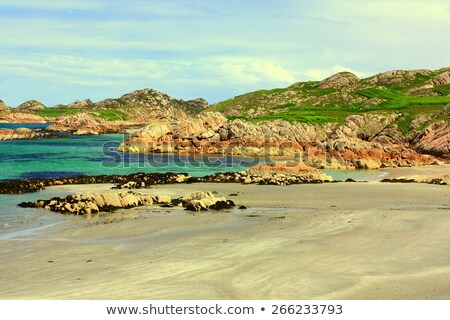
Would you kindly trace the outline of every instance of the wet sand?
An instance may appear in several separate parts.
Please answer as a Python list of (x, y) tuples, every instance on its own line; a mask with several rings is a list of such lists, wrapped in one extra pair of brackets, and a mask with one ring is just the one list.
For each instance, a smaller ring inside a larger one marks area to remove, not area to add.
[[(153, 194), (168, 194), (175, 197), (197, 190), (216, 191), (239, 204), (248, 206), (247, 210), (235, 210), (192, 214), (180, 209), (165, 209), (154, 206), (120, 211), (113, 214), (74, 219), (36, 234), (0, 241), (0, 298), (5, 299), (446, 299), (450, 297), (450, 186), (423, 184), (349, 183), (316, 185), (266, 186), (230, 184), (165, 185), (146, 191)], [(95, 186), (57, 186), (77, 192), (91, 189), (109, 189), (109, 185)]]
[(450, 174), (450, 164), (440, 164), (438, 165), (419, 166), (413, 167), (387, 168), (382, 169), (379, 171), (387, 173), (386, 178), (395, 178), (406, 177), (419, 176), (423, 176), (431, 178), (441, 178), (443, 175)]

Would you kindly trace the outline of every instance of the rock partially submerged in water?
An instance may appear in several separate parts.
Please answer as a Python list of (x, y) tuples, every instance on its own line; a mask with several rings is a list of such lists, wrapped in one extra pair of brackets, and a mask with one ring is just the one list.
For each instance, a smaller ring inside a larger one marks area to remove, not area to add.
[(138, 173), (127, 175), (80, 176), (71, 178), (11, 180), (0, 182), (0, 194), (18, 194), (35, 192), (45, 189), (45, 187), (52, 186), (74, 184), (98, 184), (109, 183), (116, 184), (112, 189), (134, 189), (149, 188), (153, 185), (157, 185), (181, 183), (207, 182), (226, 183), (232, 182), (237, 183), (271, 185), (285, 185), (305, 183), (316, 183), (331, 182), (332, 178), (322, 173), (320, 170), (303, 165), (297, 165), (293, 166), (288, 163), (273, 163), (275, 164), (257, 165), (245, 171), (239, 172), (233, 172), (217, 173), (212, 175), (201, 177), (192, 177), (186, 173)]
[(333, 182), (332, 176), (328, 176), (317, 169), (301, 164), (295, 164), (284, 162), (275, 162), (270, 164), (257, 164), (242, 172), (235, 172), (219, 173), (204, 177), (196, 178), (192, 178), (191, 181), (196, 182), (228, 182), (248, 184), (273, 185), (285, 185), (311, 183), (316, 183)]
[(204, 211), (210, 209), (214, 210), (229, 209), (235, 206), (231, 200), (227, 200), (223, 197), (217, 199), (211, 192), (194, 192), (183, 197), (174, 199), (166, 195), (158, 195), (154, 196), (131, 191), (125, 192), (111, 191), (113, 192), (95, 193), (87, 193), (70, 195), (65, 198), (54, 197), (48, 200), (38, 200), (34, 202), (23, 202), (18, 205), (27, 208), (41, 208), (56, 212), (80, 215), (91, 214), (101, 212), (110, 212), (119, 209), (128, 209), (140, 206), (149, 206), (154, 204), (158, 204), (165, 207), (182, 206), (191, 211)]
[(26, 139), (37, 139), (43, 137), (43, 135), (32, 130), (27, 128), (18, 128), (14, 130), (10, 129), (0, 129), (0, 140), (7, 140)]
[(98, 184), (109, 183), (118, 184), (115, 188), (119, 189), (124, 188), (132, 188), (137, 189), (145, 187), (146, 188), (158, 184), (168, 184), (186, 182), (190, 182), (191, 176), (186, 173), (175, 173), (169, 172), (167, 173), (136, 173), (128, 175), (111, 175), (89, 176), (81, 176), (69, 178), (49, 179), (38, 179), (12, 180), (0, 182), (0, 194), (18, 194), (35, 192), (45, 189), (45, 187), (51, 186), (73, 184)]

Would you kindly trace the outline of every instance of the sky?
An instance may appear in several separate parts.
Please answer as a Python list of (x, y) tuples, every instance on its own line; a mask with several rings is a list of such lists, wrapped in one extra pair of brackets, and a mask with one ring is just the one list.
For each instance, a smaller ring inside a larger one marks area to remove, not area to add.
[(361, 77), (395, 69), (437, 69), (450, 66), (450, 1), (446, 0), (246, 0), (211, 1), (207, 0), (18, 0), (0, 0), (0, 98), (9, 106), (16, 106), (27, 100), (36, 99), (48, 106), (89, 98), (95, 102), (107, 98), (115, 98), (136, 89), (151, 88), (164, 92), (175, 98), (187, 100), (202, 97), (212, 104), (251, 91), (287, 86), (298, 81), (320, 80), (340, 71), (350, 71)]

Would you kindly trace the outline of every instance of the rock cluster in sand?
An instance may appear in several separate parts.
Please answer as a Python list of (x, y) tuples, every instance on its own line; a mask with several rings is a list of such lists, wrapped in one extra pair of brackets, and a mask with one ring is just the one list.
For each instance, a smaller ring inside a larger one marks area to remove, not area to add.
[(229, 209), (235, 206), (233, 202), (222, 197), (215, 197), (212, 193), (198, 191), (189, 194), (177, 199), (173, 199), (167, 195), (152, 195), (144, 194), (132, 191), (124, 192), (117, 192), (91, 193), (87, 193), (70, 195), (63, 199), (58, 197), (53, 198), (49, 200), (38, 200), (34, 202), (23, 202), (18, 205), (24, 207), (42, 208), (56, 212), (80, 215), (102, 212), (110, 212), (122, 208), (127, 209), (142, 206), (149, 206), (155, 204), (171, 207), (172, 206), (181, 206), (191, 211), (199, 211)]
[(448, 174), (447, 174), (440, 177), (429, 177), (425, 175), (415, 175), (406, 177), (388, 178), (381, 180), (381, 182), (396, 183), (424, 183), (433, 184), (446, 185), (450, 185), (450, 175)]

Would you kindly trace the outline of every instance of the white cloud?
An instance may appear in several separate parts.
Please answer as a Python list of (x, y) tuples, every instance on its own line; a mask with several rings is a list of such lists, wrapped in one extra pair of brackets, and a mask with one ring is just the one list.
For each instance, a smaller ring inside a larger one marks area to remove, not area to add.
[(319, 81), (324, 79), (339, 72), (347, 71), (352, 73), (356, 75), (361, 78), (363, 78), (369, 75), (368, 73), (358, 71), (348, 67), (341, 65), (335, 65), (331, 67), (326, 69), (304, 69), (299, 72), (301, 76), (305, 79)]
[(24, 76), (30, 78), (38, 78), (44, 81), (48, 80), (81, 85), (103, 86), (107, 83), (111, 83), (112, 79), (131, 83), (135, 81), (163, 81), (170, 82), (174, 80), (197, 81), (201, 78), (204, 82), (215, 83), (221, 83), (227, 85), (251, 86), (266, 85), (287, 85), (292, 83), (296, 80), (293, 74), (284, 67), (271, 61), (253, 61), (249, 58), (245, 59), (233, 59), (227, 58), (206, 60), (196, 63), (191, 63), (183, 61), (166, 61), (139, 59), (128, 60), (124, 59), (98, 59), (67, 56), (34, 55), (28, 58), (2, 57), (0, 61), (0, 73), (12, 76)]
[(327, 1), (327, 6), (312, 6), (310, 9), (310, 14), (320, 18), (329, 19), (338, 19), (345, 21), (352, 22), (352, 19), (357, 19), (359, 23), (363, 18), (373, 22), (372, 18), (377, 19), (374, 21), (382, 22), (388, 20), (393, 20), (398, 22), (398, 19), (416, 21), (428, 20), (429, 21), (448, 21), (449, 17), (449, 11), (450, 3), (446, 0), (369, 0), (365, 1), (355, 0), (348, 0), (346, 1)]
[[(254, 89), (286, 86), (296, 81), (321, 80), (337, 72), (347, 70), (361, 77), (392, 69), (438, 68), (450, 65), (450, 43), (444, 39), (445, 33), (450, 28), (449, 1), (389, 0), (307, 1), (249, 2), (234, 0), (225, 3), (202, 0), (190, 2), (181, 1), (108, 0), (46, 1), (22, 0), (13, 1), (0, 0), (0, 29), (9, 30), (0, 36), (0, 83), (0, 94), (4, 99), (25, 92), (41, 94), (43, 86), (62, 89), (69, 86), (71, 94), (82, 97), (95, 91), (106, 93), (107, 85), (119, 89), (150, 87), (163, 91), (167, 88), (179, 93), (189, 95), (191, 91), (215, 101), (219, 98), (210, 92), (220, 92), (220, 98), (227, 98)], [(72, 9), (75, 14), (68, 16), (66, 11)], [(40, 91), (34, 83), (42, 84)]]

